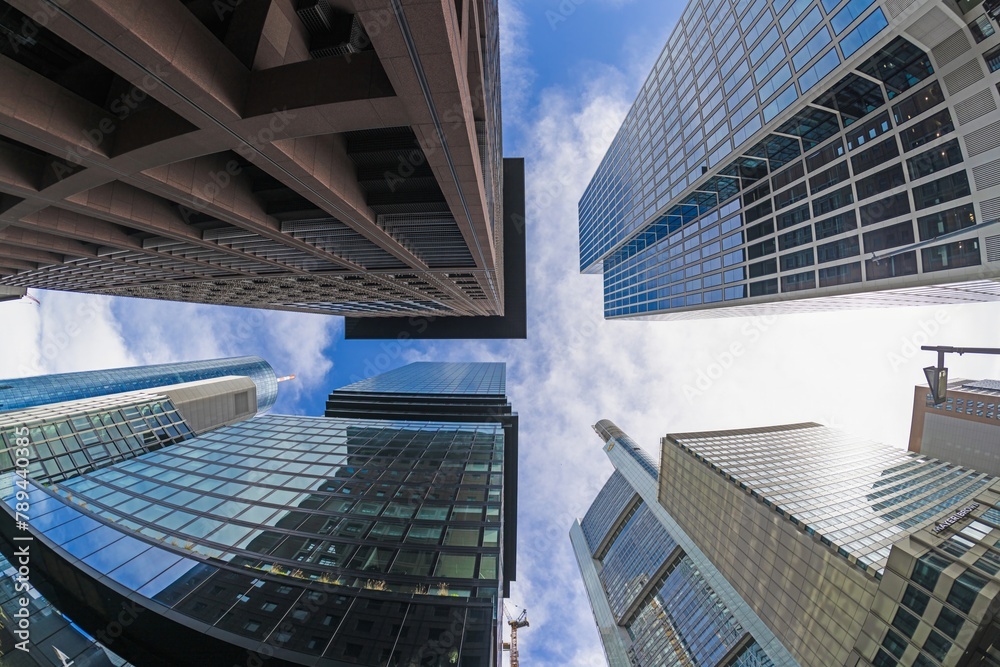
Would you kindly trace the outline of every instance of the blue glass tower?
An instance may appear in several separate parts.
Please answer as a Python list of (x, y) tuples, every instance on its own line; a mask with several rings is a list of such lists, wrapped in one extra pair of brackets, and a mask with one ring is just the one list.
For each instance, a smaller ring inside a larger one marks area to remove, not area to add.
[(980, 2), (941, 3), (934, 0), (690, 0), (579, 204), (580, 270), (603, 275), (606, 318), (686, 319), (871, 307), (995, 301), (1000, 295), (1000, 179), (987, 176), (1000, 166), (1000, 107), (993, 74), (1000, 69), (1000, 37)]
[(277, 397), (277, 379), (273, 367), (260, 357), (248, 356), (223, 359), (165, 364), (59, 374), (14, 379), (0, 380), (0, 412), (15, 410), (61, 402), (228, 376), (247, 376), (256, 384), (259, 412), (264, 413), (272, 407)]
[[(0, 413), (0, 551), (11, 560), (25, 544), (31, 551), (31, 582), (54, 605), (107, 648), (137, 664), (161, 667), (267, 663), (271, 665), (451, 665), (495, 667), (501, 663), (501, 600), (514, 576), (517, 422), (503, 394), (482, 393), (504, 388), (503, 364), (424, 364), (370, 384), (414, 391), (406, 408), (392, 409), (397, 393), (334, 391), (325, 417), (261, 415), (218, 419), (222, 426), (200, 431), (189, 427), (187, 415), (228, 404), (250, 381), (231, 378), (83, 399), (53, 406)], [(40, 636), (35, 646), (42, 652), (63, 646)], [(127, 609), (130, 622), (105, 631)], [(18, 608), (12, 598), (3, 609), (12, 615)], [(362, 393), (368, 399), (350, 407)]]

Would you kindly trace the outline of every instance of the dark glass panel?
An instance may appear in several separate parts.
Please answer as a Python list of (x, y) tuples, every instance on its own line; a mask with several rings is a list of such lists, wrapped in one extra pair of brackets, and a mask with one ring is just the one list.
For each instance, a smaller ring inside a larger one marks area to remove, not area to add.
[(876, 252), (913, 243), (915, 240), (912, 222), (906, 221), (888, 227), (864, 233), (864, 249), (866, 253)]
[(918, 271), (916, 256), (915, 251), (910, 251), (886, 259), (876, 260), (866, 260), (866, 272), (868, 280), (873, 280), (910, 275), (915, 275)]
[(829, 218), (819, 221), (814, 224), (815, 238), (819, 240), (831, 237), (847, 231), (853, 230), (857, 228), (857, 220), (855, 210), (849, 210)]
[(912, 95), (892, 107), (895, 123), (900, 126), (939, 104), (943, 103), (945, 98), (939, 83), (934, 81)]
[(907, 160), (907, 165), (911, 181), (915, 180), (963, 162), (962, 151), (956, 138), (939, 146), (919, 154)]
[(943, 177), (925, 184), (913, 187), (913, 191), (915, 207), (918, 210), (970, 195), (971, 191), (966, 172), (964, 170)]
[(891, 160), (899, 155), (899, 149), (895, 137), (890, 137), (885, 140), (870, 147), (852, 156), (851, 160), (855, 175), (859, 175), (872, 168)]
[(973, 204), (967, 204), (961, 206), (918, 218), (917, 223), (921, 241), (933, 239), (943, 235), (959, 231), (972, 226), (976, 224)]
[(859, 200), (865, 199), (878, 195), (905, 184), (906, 182), (901, 164), (896, 164), (878, 172), (862, 178), (857, 181), (857, 191)]
[(855, 262), (853, 263), (819, 269), (819, 281), (820, 287), (826, 287), (843, 284), (857, 283), (862, 281), (861, 262)]

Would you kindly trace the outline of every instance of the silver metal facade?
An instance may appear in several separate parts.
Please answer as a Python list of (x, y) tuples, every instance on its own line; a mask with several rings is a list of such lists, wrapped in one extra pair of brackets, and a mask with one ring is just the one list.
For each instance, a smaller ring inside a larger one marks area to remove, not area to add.
[(1000, 39), (978, 5), (898, 0), (788, 0), (727, 3), (718, 1), (690, 3), (580, 202), (581, 271), (605, 274), (605, 316), (662, 319), (729, 316), (784, 311), (985, 301), (1000, 299), (1000, 227), (990, 224), (1000, 216), (1000, 122), (993, 68), (1000, 67), (994, 53)]

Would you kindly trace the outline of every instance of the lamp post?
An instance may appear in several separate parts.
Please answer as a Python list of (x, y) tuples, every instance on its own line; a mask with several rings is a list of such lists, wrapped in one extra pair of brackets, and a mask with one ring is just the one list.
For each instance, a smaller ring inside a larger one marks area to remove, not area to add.
[(944, 364), (945, 355), (951, 353), (962, 355), (967, 354), (983, 354), (1000, 355), (1000, 348), (964, 348), (945, 346), (922, 346), (921, 350), (937, 352), (937, 366), (931, 366), (923, 369), (935, 406), (944, 403), (947, 397), (948, 371)]

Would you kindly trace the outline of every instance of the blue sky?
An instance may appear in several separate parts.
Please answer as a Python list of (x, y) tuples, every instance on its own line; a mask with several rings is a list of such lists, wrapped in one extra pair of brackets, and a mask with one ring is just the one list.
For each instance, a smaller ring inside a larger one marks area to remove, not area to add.
[[(528, 608), (531, 626), (518, 637), (525, 663), (540, 667), (606, 665), (567, 536), (571, 523), (584, 512), (612, 470), (590, 425), (603, 417), (613, 420), (654, 456), (665, 433), (817, 421), (902, 447), (908, 435), (913, 385), (922, 382), (921, 368), (934, 361), (915, 349), (929, 343), (991, 347), (1000, 328), (1000, 304), (897, 309), (681, 322), (607, 322), (602, 319), (601, 278), (578, 275), (576, 204), (684, 5), (654, 0), (502, 0), (505, 154), (527, 157), (529, 340), (505, 342), (346, 342), (340, 318), (35, 291), (41, 306), (25, 301), (0, 303), (0, 377), (249, 354), (265, 356), (280, 374), (297, 373), (299, 380), (282, 385), (276, 412), (320, 415), (329, 390), (365, 376), (419, 360), (506, 361), (510, 399), (521, 416), (519, 567), (511, 603)], [(968, 357), (949, 361), (953, 376), (1000, 378), (1000, 359)]]

